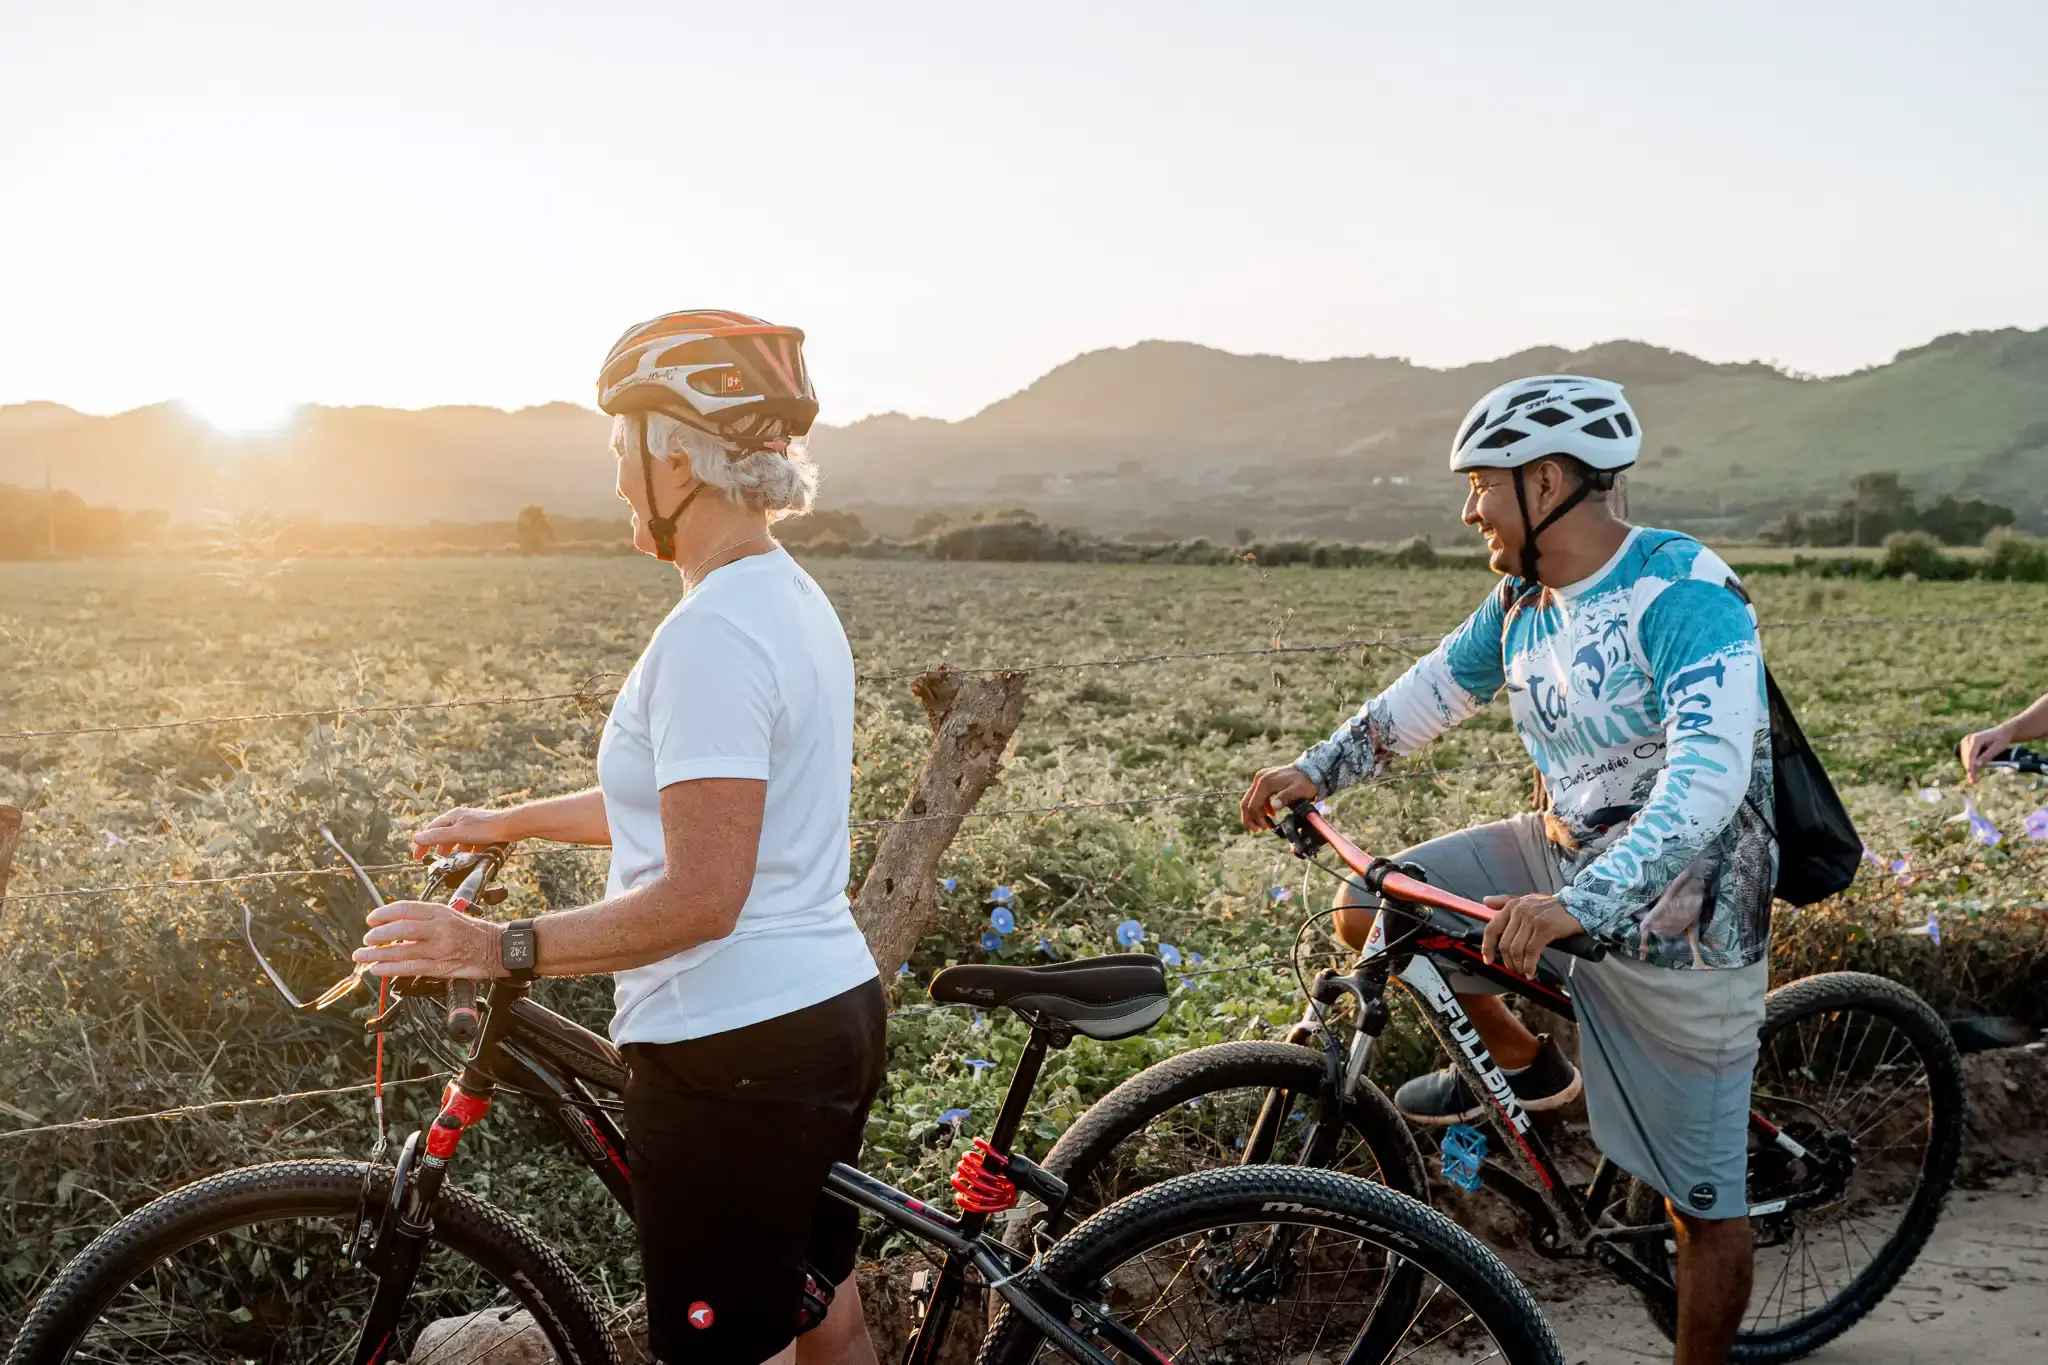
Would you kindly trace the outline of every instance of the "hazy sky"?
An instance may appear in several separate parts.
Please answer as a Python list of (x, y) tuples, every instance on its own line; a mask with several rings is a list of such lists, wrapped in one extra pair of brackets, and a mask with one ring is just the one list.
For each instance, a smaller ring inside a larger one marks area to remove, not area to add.
[(1768, 358), (1818, 373), (1858, 368), (1949, 330), (2048, 323), (2048, 7), (2035, 0), (1836, 4), (1176, 3), (699, 4), (177, 3), (0, 0), (0, 403), (45, 397), (101, 413), (177, 396), (246, 420), (287, 402), (522, 405), (563, 398), (587, 404), (602, 352), (626, 323), (677, 306), (732, 307), (806, 327), (828, 420), (886, 409), (963, 416), (1083, 350), (1161, 336), (1304, 357), (1379, 352), (1440, 364), (1628, 335), (1722, 359)]

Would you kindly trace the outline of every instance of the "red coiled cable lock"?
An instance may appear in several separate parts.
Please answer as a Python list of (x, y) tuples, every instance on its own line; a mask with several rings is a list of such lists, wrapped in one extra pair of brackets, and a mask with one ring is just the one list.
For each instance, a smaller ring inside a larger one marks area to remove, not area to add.
[(1018, 1191), (1014, 1183), (1002, 1173), (1008, 1166), (1008, 1157), (997, 1152), (985, 1138), (977, 1137), (972, 1140), (974, 1149), (962, 1156), (949, 1182), (955, 1192), (955, 1202), (965, 1213), (986, 1215), (1002, 1212), (1015, 1207), (1018, 1201)]

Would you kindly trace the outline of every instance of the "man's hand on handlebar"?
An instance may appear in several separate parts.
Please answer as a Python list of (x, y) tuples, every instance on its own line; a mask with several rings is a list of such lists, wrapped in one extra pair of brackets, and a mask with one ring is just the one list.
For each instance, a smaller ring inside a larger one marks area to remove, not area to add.
[(1244, 829), (1260, 833), (1273, 827), (1276, 810), (1283, 811), (1295, 801), (1316, 799), (1319, 794), (1315, 782), (1299, 769), (1289, 764), (1261, 769), (1240, 803), (1240, 816)]
[(354, 951), (353, 960), (378, 976), (415, 976), (449, 979), (488, 979), (504, 976), (498, 940), (505, 926), (467, 916), (446, 904), (423, 901), (391, 902), (369, 911), (364, 946)]
[(1499, 912), (1486, 926), (1482, 941), (1482, 956), (1521, 976), (1533, 976), (1544, 949), (1553, 942), (1585, 932), (1584, 927), (1555, 895), (1504, 896), (1486, 896), (1485, 905)]

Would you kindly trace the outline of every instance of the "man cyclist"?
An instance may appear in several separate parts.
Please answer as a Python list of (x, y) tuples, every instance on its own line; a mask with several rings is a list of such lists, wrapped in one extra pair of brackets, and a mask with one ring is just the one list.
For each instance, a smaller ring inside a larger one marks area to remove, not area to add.
[[(1450, 467), (1470, 480), (1462, 520), (1482, 532), (1502, 581), (1464, 624), (1323, 742), (1256, 777), (1241, 805), (1246, 828), (1267, 829), (1276, 809), (1365, 781), (1507, 692), (1514, 723), (1542, 777), (1543, 809), (1444, 836), (1397, 855), (1424, 868), (1430, 882), (1498, 909), (1483, 938), (1486, 957), (1526, 975), (1549, 943), (1583, 930), (1611, 950), (1601, 964), (1561, 956), (1582, 1028), (1583, 1091), (1595, 1141), (1609, 1158), (1665, 1195), (1678, 1233), (1679, 1365), (1723, 1361), (1746, 1309), (1753, 1272), (1745, 1190), (1748, 1100), (1764, 1006), (1776, 849), (1764, 814), (1773, 807), (1767, 708), (1755, 614), (1734, 573), (1692, 537), (1628, 525), (1609, 500), (1617, 475), (1635, 463), (1642, 434), (1619, 385), (1593, 378), (1545, 375), (1500, 386), (1475, 405), (1455, 434)], [(1477, 977), (1451, 982), (1526, 1109), (1553, 1109), (1581, 1093), (1581, 1076), (1548, 1038), (1533, 1035)], [(1449, 1069), (1408, 1081), (1395, 1099), (1410, 1120), (1439, 1125), (1480, 1117), (1482, 1105)], [(1337, 931), (1361, 947), (1375, 907), (1369, 895), (1345, 893)]]

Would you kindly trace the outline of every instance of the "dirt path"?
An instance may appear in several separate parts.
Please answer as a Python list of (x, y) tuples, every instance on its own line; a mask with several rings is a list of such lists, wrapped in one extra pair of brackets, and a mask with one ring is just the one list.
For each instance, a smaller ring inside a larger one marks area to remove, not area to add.
[[(1984, 1188), (1953, 1194), (1932, 1240), (1898, 1287), (1856, 1328), (1807, 1359), (1820, 1365), (1932, 1365), (1966, 1361), (1970, 1365), (2039, 1365), (2048, 1355), (2048, 1182), (2037, 1176), (2011, 1176)], [(1579, 1365), (1671, 1360), (1670, 1349), (1633, 1296), (1606, 1277), (1591, 1273), (1537, 1290), (1570, 1362)]]

